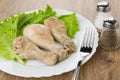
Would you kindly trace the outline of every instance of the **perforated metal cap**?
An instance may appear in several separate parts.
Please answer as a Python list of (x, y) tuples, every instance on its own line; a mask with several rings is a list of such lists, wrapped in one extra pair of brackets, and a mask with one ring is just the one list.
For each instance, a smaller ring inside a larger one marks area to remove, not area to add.
[(104, 20), (103, 27), (110, 28), (111, 29), (115, 29), (120, 26), (119, 25), (119, 24), (117, 19), (111, 16), (112, 17), (108, 17), (108, 18)]
[(110, 11), (111, 9), (109, 2), (105, 1), (100, 1), (99, 3), (98, 1), (97, 7), (97, 11), (106, 12)]

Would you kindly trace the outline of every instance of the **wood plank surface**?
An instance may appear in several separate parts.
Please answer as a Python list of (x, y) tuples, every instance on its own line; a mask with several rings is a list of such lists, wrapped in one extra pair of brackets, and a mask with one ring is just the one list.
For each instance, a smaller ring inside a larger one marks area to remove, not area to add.
[[(3, 19), (15, 14), (19, 12), (23, 12), (33, 10), (42, 9), (46, 7), (46, 4), (48, 4), (52, 6), (54, 8), (70, 10), (71, 11), (76, 12), (90, 20), (92, 22), (93, 22), (95, 17), (96, 11), (96, 3), (100, 0), (0, 0), (0, 21), (4, 20)], [(120, 80), (120, 49), (115, 51), (106, 51), (98, 47), (96, 52), (92, 58), (86, 63), (81, 67), (81, 71), (80, 73), (79, 80)], [(41, 78), (28, 78), (18, 77), (5, 73), (1, 71), (0, 72), (0, 80), (71, 80), (72, 76), (74, 71), (72, 71), (56, 76), (54, 76), (46, 78), (45, 77)], [(106, 0), (109, 1), (111, 4), (112, 8), (112, 12), (113, 16), (117, 17), (120, 21), (120, 0)]]

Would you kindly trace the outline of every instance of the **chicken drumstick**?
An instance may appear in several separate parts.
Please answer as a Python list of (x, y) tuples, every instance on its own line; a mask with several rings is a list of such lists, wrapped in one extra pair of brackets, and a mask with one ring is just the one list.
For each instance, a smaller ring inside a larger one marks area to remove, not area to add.
[(74, 52), (76, 51), (76, 47), (74, 43), (67, 35), (66, 27), (62, 21), (54, 17), (51, 17), (49, 18), (44, 21), (45, 25), (49, 26), (51, 30), (51, 32), (53, 36), (56, 40), (57, 41), (61, 43), (64, 47), (67, 51), (68, 49), (68, 52), (71, 52), (69, 53)]
[(53, 65), (56, 64), (57, 60), (58, 62), (58, 56), (54, 54), (51, 52), (44, 51), (39, 48), (33, 43), (25, 37), (21, 36), (22, 37), (18, 37), (14, 39), (13, 48), (16, 53), (22, 58), (25, 59), (36, 59), (44, 62), (49, 65)]

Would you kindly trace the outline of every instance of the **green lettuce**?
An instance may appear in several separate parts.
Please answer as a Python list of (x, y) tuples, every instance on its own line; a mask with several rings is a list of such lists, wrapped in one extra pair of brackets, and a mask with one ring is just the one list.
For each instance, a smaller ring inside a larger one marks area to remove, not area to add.
[(13, 39), (16, 37), (17, 29), (18, 18), (13, 16), (9, 18), (4, 20), (0, 25), (0, 56), (6, 59), (15, 60), (16, 62), (16, 60), (23, 64), (27, 61), (21, 59), (18, 55), (15, 54), (12, 48)]
[[(17, 61), (23, 64), (26, 63), (26, 60), (20, 58), (13, 50), (13, 41), (16, 37), (21, 36), (23, 35), (23, 31), (26, 26), (32, 24), (44, 24), (44, 20), (50, 17), (56, 17), (56, 13), (48, 4), (45, 10), (38, 10), (37, 12), (25, 13), (19, 13), (18, 15), (9, 17), (9, 18), (3, 20), (0, 24), (0, 56), (6, 59), (11, 60)], [(62, 15), (58, 17), (58, 18), (64, 22), (67, 27), (67, 33), (70, 38), (74, 38), (75, 33), (78, 31), (79, 31), (78, 23), (76, 15), (74, 13), (72, 14), (66, 15)]]
[(34, 24), (43, 24), (45, 19), (51, 17), (56, 16), (56, 12), (54, 11), (53, 10), (48, 4), (47, 7), (45, 10), (38, 10), (38, 12), (34, 12), (27, 14), (23, 13), (18, 15), (18, 21), (19, 19), (17, 26), (18, 29), (17, 36), (23, 35), (23, 29), (27, 26), (25, 25)]
[(58, 19), (62, 20), (65, 24), (67, 28), (67, 34), (70, 38), (74, 38), (74, 37), (77, 31), (78, 32), (79, 31), (79, 27), (78, 20), (75, 13), (72, 14), (66, 15), (64, 15), (58, 16)]

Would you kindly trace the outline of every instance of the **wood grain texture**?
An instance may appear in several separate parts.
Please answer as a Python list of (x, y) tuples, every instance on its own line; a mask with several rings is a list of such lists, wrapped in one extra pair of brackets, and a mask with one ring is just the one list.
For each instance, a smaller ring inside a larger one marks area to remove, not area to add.
[[(15, 14), (19, 12), (29, 11), (32, 10), (41, 9), (46, 7), (46, 4), (48, 4), (52, 6), (54, 8), (64, 9), (69, 10), (76, 12), (80, 14), (88, 19), (93, 22), (94, 20), (96, 9), (96, 4), (99, 0), (64, 0), (0, 0), (0, 21), (4, 20), (3, 19)], [(98, 46), (97, 51), (93, 57), (85, 64), (81, 67), (81, 71), (80, 73), (79, 80), (120, 80), (120, 50), (112, 51), (105, 51), (99, 47)], [(18, 77), (11, 75), (8, 74), (1, 71), (0, 72), (0, 80), (71, 80), (72, 76), (74, 71), (73, 71), (56, 76), (54, 76), (47, 78), (28, 78)], [(107, 0), (111, 3), (112, 9), (112, 14), (120, 20), (120, 7), (119, 2), (120, 4), (120, 0)]]

